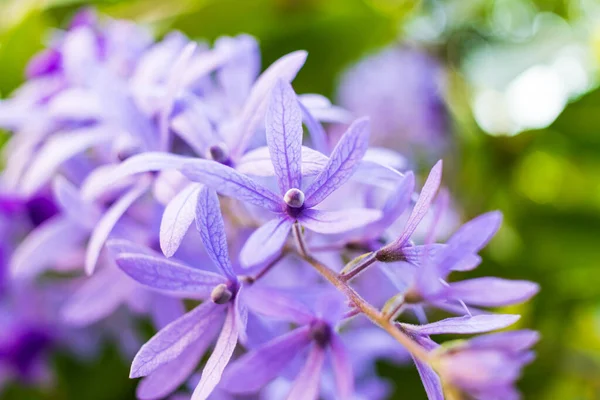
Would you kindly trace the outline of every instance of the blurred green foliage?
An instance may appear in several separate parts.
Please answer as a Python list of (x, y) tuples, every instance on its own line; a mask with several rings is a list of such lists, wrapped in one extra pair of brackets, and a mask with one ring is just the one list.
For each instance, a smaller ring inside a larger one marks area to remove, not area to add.
[[(381, 46), (397, 40), (404, 32), (404, 24), (433, 10), (432, 3), (444, 3), (452, 13), (448, 28), (432, 47), (449, 63), (451, 108), (455, 121), (454, 129), (459, 151), (447, 156), (446, 182), (462, 205), (465, 219), (490, 209), (501, 209), (505, 215), (505, 223), (498, 236), (484, 254), (484, 263), (476, 273), (532, 280), (541, 283), (542, 291), (532, 302), (512, 310), (523, 314), (520, 326), (541, 330), (543, 339), (537, 347), (538, 359), (528, 368), (520, 386), (526, 399), (600, 399), (600, 129), (600, 90), (594, 90), (571, 103), (550, 127), (509, 137), (493, 137), (485, 134), (474, 123), (467, 100), (469, 89), (460, 71), (461, 62), (474, 46), (484, 42), (507, 40), (504, 33), (492, 30), (490, 23), (495, 7), (519, 6), (537, 12), (553, 12), (570, 20), (581, 19), (584, 1), (552, 0), (523, 1), (519, 0), (464, 0), (441, 2), (424, 1), (423, 7), (411, 0), (173, 0), (114, 0), (91, 2), (69, 0), (39, 1), (4, 0), (0, 5), (0, 93), (6, 95), (22, 82), (25, 63), (45, 42), (50, 28), (61, 26), (79, 6), (94, 4), (103, 12), (118, 18), (130, 18), (153, 25), (159, 35), (171, 29), (179, 29), (191, 37), (212, 40), (218, 36), (245, 32), (257, 36), (262, 44), (264, 66), (291, 50), (306, 49), (311, 56), (294, 85), (301, 92), (333, 93), (339, 72), (351, 62)], [(84, 365), (57, 356), (55, 363), (59, 378), (57, 388), (41, 393), (13, 387), (2, 399), (125, 399), (133, 397), (133, 384), (128, 380), (126, 363), (110, 347), (96, 364)], [(426, 398), (414, 368), (398, 368), (381, 363), (379, 372), (396, 382), (398, 399)]]

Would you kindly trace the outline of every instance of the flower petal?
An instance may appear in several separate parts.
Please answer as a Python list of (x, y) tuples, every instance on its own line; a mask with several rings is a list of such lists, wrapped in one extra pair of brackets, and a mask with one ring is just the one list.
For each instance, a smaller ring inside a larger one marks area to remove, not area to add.
[(87, 235), (87, 231), (70, 220), (60, 216), (56, 216), (46, 221), (31, 232), (25, 238), (20, 244), (12, 255), (11, 264), (11, 271), (14, 276), (20, 278), (31, 278), (42, 272), (47, 268), (52, 266), (71, 251), (78, 250)]
[(439, 377), (433, 369), (427, 364), (413, 357), (413, 360), (421, 378), (423, 384), (429, 400), (444, 400), (444, 396), (441, 382)]
[(302, 113), (304, 122), (310, 135), (313, 146), (315, 150), (324, 154), (328, 154), (330, 149), (327, 135), (323, 127), (313, 116), (307, 107), (303, 104), (303, 100), (297, 102), (300, 106)]
[(427, 213), (441, 183), (442, 171), (442, 161), (440, 160), (434, 165), (422, 189), (418, 199), (407, 221), (402, 234), (398, 239), (386, 247), (390, 249), (399, 249), (407, 243), (421, 221)]
[(125, 302), (135, 284), (124, 277), (118, 269), (110, 268), (105, 268), (87, 279), (66, 302), (61, 309), (61, 319), (70, 325), (77, 326), (87, 326), (100, 320), (110, 315), (117, 307)]
[(311, 340), (308, 327), (301, 327), (276, 338), (273, 340), (247, 353), (231, 364), (224, 376), (223, 385), (229, 392), (242, 394), (257, 392), (264, 386), (275, 378), (283, 371), (285, 367), (291, 363), (301, 350), (310, 344)]
[(510, 305), (520, 303), (529, 299), (539, 291), (539, 285), (533, 282), (521, 280), (509, 280), (492, 277), (477, 278), (450, 283), (447, 293), (454, 298), (459, 299), (468, 304), (483, 307), (494, 307)]
[(519, 315), (501, 314), (481, 314), (483, 315), (467, 316), (449, 318), (439, 321), (419, 326), (401, 323), (400, 325), (404, 328), (423, 335), (448, 334), (470, 334), (481, 333), (504, 328), (511, 325), (517, 321), (520, 317)]
[(362, 118), (355, 121), (344, 134), (334, 149), (328, 162), (324, 169), (315, 179), (312, 183), (305, 191), (306, 196), (305, 207), (309, 208), (317, 205), (348, 180), (352, 175), (367, 149), (370, 129), (370, 123), (368, 118)]
[(330, 345), (331, 351), (331, 360), (337, 388), (337, 398), (343, 400), (352, 398), (354, 391), (354, 378), (352, 364), (348, 352), (343, 343), (337, 334), (332, 334)]
[(196, 215), (196, 225), (201, 237), (201, 239), (207, 253), (217, 268), (231, 280), (236, 281), (237, 279), (230, 262), (223, 218), (221, 212), (219, 200), (215, 191), (205, 187), (200, 190), (197, 198)]
[(178, 193), (166, 206), (161, 220), (160, 231), (160, 245), (164, 255), (170, 258), (176, 252), (188, 230), (196, 215), (196, 206), (198, 194), (202, 186), (196, 183), (191, 183)]
[(295, 380), (287, 397), (287, 400), (314, 400), (318, 398), (322, 367), (324, 362), (325, 354), (324, 350), (319, 346), (315, 344), (310, 351), (306, 362), (303, 368)]
[(442, 268), (443, 272), (448, 272), (456, 266), (465, 256), (479, 252), (492, 238), (499, 228), (502, 220), (502, 214), (497, 211), (493, 211), (481, 215), (462, 225), (452, 236), (447, 242), (444, 250), (439, 259), (440, 268)]
[(246, 202), (276, 212), (282, 210), (282, 200), (273, 192), (232, 168), (213, 161), (197, 159), (184, 164), (181, 171), (189, 180), (203, 183), (223, 195), (235, 198), (241, 201)]
[(114, 129), (109, 129), (107, 126), (102, 125), (89, 128), (84, 128), (64, 133), (59, 133), (52, 136), (43, 146), (39, 151), (22, 179), (21, 189), (25, 195), (29, 195), (34, 193), (50, 180), (60, 165), (74, 156), (83, 152), (88, 149), (100, 144), (107, 143), (114, 139), (115, 134)]
[(233, 309), (229, 308), (224, 324), (214, 349), (203, 370), (200, 381), (197, 386), (192, 395), (192, 400), (206, 400), (210, 395), (221, 379), (222, 374), (230, 359), (237, 344), (238, 339), (239, 327), (236, 323), (235, 313)]
[(56, 201), (64, 214), (68, 215), (71, 220), (82, 225), (81, 226), (91, 230), (94, 226), (100, 217), (100, 210), (98, 209), (92, 204), (83, 201), (77, 188), (62, 176), (57, 176), (53, 182), (53, 191)]
[(148, 180), (143, 180), (126, 193), (109, 208), (97, 224), (90, 236), (86, 252), (85, 263), (85, 270), (88, 275), (92, 274), (94, 270), (101, 251), (105, 242), (112, 230), (119, 220), (131, 205), (148, 190), (150, 183)]
[(242, 266), (246, 268), (259, 265), (272, 260), (279, 252), (287, 240), (289, 232), (294, 222), (290, 219), (282, 216), (282, 217), (269, 221), (253, 232), (244, 245), (240, 254), (240, 261)]
[(139, 377), (148, 375), (164, 364), (176, 358), (198, 339), (212, 337), (222, 317), (223, 306), (219, 306), (211, 302), (205, 302), (168, 325), (151, 338), (147, 343), (143, 345), (133, 360), (130, 375), (131, 378)]
[[(275, 175), (274, 167), (267, 147), (260, 147), (246, 153), (236, 165), (236, 170), (244, 174), (269, 177)], [(303, 177), (316, 175), (323, 170), (328, 161), (328, 157), (323, 154), (308, 147), (302, 145), (301, 150), (301, 172)]]
[(209, 295), (212, 289), (217, 285), (225, 282), (226, 280), (223, 276), (207, 271), (200, 270), (172, 260), (145, 254), (127, 253), (123, 253), (118, 255), (115, 261), (118, 265), (125, 273), (138, 282), (144, 285), (155, 289), (162, 290), (194, 294), (205, 296)]
[(296, 95), (290, 84), (278, 79), (272, 91), (268, 109), (265, 116), (266, 136), (267, 143), (280, 190), (282, 195), (292, 188), (301, 188), (301, 151), (303, 130), (302, 125), (302, 116)]
[(182, 100), (182, 106), (183, 110), (173, 117), (171, 123), (171, 127), (175, 133), (179, 136), (199, 155), (204, 156), (211, 145), (217, 144), (221, 141), (216, 134), (213, 127), (204, 110), (204, 105), (195, 96), (185, 96)]
[(155, 171), (159, 171), (169, 169), (178, 169), (186, 162), (193, 159), (193, 158), (166, 153), (156, 152), (147, 152), (130, 157), (122, 162), (119, 166), (100, 176), (96, 176), (93, 182), (83, 185), (81, 190), (85, 195), (86, 199), (94, 197), (122, 179), (140, 173)]
[(249, 308), (254, 312), (268, 317), (275, 318), (296, 323), (300, 325), (309, 323), (314, 317), (311, 311), (301, 302), (296, 300), (289, 294), (276, 287), (253, 286), (246, 291), (245, 301)]
[(165, 398), (174, 391), (188, 379), (198, 365), (202, 356), (206, 351), (212, 340), (212, 336), (203, 336), (198, 339), (176, 358), (169, 362), (162, 365), (149, 375), (140, 381), (137, 387), (136, 394), (138, 399), (145, 400), (156, 400)]
[(239, 135), (234, 142), (233, 155), (237, 158), (243, 154), (264, 117), (268, 102), (268, 95), (278, 80), (282, 79), (287, 82), (291, 82), (305, 62), (307, 55), (307, 51), (295, 51), (282, 57), (269, 66), (259, 77), (255, 83), (246, 102), (242, 112), (239, 124), (240, 130)]
[(335, 211), (323, 211), (311, 209), (304, 210), (298, 219), (305, 228), (312, 231), (325, 234), (333, 234), (346, 232), (366, 225), (378, 220), (382, 215), (381, 210), (361, 208), (347, 209)]

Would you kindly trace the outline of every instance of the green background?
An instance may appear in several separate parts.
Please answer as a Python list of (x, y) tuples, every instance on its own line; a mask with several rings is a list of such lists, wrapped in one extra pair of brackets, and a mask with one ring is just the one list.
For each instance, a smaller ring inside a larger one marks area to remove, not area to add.
[[(471, 89), (461, 70), (466, 59), (480, 46), (502, 43), (511, 46), (510, 32), (497, 32), (491, 23), (495, 1), (460, 0), (447, 3), (457, 11), (441, 36), (426, 46), (446, 64), (450, 81), (448, 99), (453, 119), (453, 133), (457, 150), (445, 156), (445, 181), (461, 205), (465, 219), (491, 209), (501, 209), (505, 215), (505, 223), (498, 236), (484, 253), (484, 262), (476, 273), (537, 281), (543, 289), (531, 302), (505, 311), (524, 314), (518, 325), (542, 331), (542, 339), (537, 348), (538, 358), (526, 371), (519, 385), (526, 399), (600, 399), (600, 164), (600, 90), (591, 90), (572, 102), (549, 127), (509, 137), (492, 137), (477, 127), (467, 100)], [(208, 39), (245, 32), (256, 36), (260, 40), (264, 66), (291, 50), (307, 49), (310, 57), (293, 85), (300, 92), (314, 92), (332, 96), (340, 70), (379, 47), (403, 39), (406, 26), (432, 12), (431, 3), (396, 0), (156, 0), (83, 2), (64, 0), (46, 1), (0, 0), (0, 93), (5, 97), (24, 80), (23, 72), (27, 59), (42, 47), (50, 28), (63, 26), (76, 9), (84, 4), (95, 4), (100, 11), (114, 17), (129, 18), (151, 25), (159, 35), (173, 29), (179, 29), (191, 37)], [(109, 400), (133, 398), (135, 383), (127, 378), (128, 365), (108, 343), (101, 359), (93, 364), (82, 364), (57, 354), (52, 361), (58, 376), (56, 387), (37, 390), (11, 386), (1, 399), (62, 399)], [(399, 369), (381, 363), (380, 372), (395, 382), (397, 399), (422, 399), (425, 395), (414, 368)], [(551, 12), (574, 24), (586, 17), (576, 1), (556, 0), (523, 1), (511, 0), (515, 7), (524, 5), (536, 13)], [(592, 31), (588, 39), (590, 55), (600, 53)]]

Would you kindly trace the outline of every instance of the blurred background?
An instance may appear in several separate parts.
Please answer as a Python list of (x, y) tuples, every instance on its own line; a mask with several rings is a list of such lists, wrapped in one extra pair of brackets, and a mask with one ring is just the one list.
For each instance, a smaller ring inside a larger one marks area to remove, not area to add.
[[(29, 58), (47, 44), (53, 29), (65, 27), (70, 17), (82, 6), (91, 5), (112, 18), (128, 18), (149, 26), (158, 37), (175, 28), (192, 38), (212, 41), (219, 36), (246, 32), (259, 38), (265, 66), (293, 49), (307, 49), (310, 57), (293, 85), (299, 93), (318, 92), (359, 114), (372, 114), (377, 121), (373, 141), (404, 151), (421, 172), (443, 156), (446, 180), (462, 220), (488, 210), (501, 209), (506, 219), (498, 236), (483, 254), (484, 262), (477, 273), (537, 281), (543, 289), (532, 301), (511, 311), (523, 314), (520, 325), (542, 331), (536, 362), (527, 368), (520, 385), (526, 399), (600, 399), (600, 123), (600, 3), (596, 0), (291, 0), (118, 0), (96, 1), (58, 0), (0, 0), (0, 96), (5, 97), (24, 81), (24, 69)], [(123, 360), (116, 349), (108, 342), (98, 360), (87, 362), (78, 361), (58, 352), (51, 357), (56, 379), (52, 387), (33, 389), (10, 384), (0, 395), (0, 399), (132, 399), (136, 382), (128, 380), (128, 360)], [(381, 363), (379, 372), (396, 382), (396, 399), (422, 399), (426, 397), (414, 367), (400, 369)]]

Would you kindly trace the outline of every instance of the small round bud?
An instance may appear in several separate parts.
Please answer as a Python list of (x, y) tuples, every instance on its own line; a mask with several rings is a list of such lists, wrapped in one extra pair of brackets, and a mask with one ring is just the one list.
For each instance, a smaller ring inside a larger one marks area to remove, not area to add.
[(224, 143), (218, 143), (220, 144), (213, 145), (209, 147), (207, 157), (219, 163), (226, 164), (229, 160), (229, 151), (227, 147)]
[(289, 207), (296, 208), (300, 208), (304, 205), (305, 197), (304, 193), (300, 189), (292, 188), (287, 191), (284, 196), (284, 201)]
[(211, 295), (211, 300), (216, 304), (224, 304), (228, 302), (232, 297), (232, 293), (229, 289), (226, 284), (219, 284), (212, 290)]
[(332, 332), (330, 326), (326, 322), (321, 320), (318, 320), (311, 323), (310, 332), (312, 338), (319, 346), (324, 347), (328, 344), (331, 339)]

